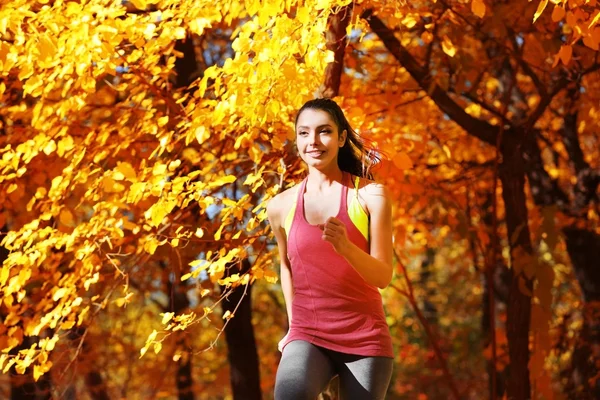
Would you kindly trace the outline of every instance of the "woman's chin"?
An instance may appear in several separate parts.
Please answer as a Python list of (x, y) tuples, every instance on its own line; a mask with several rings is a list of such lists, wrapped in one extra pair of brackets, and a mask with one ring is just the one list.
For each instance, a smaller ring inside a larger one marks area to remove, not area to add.
[(312, 159), (308, 159), (310, 160), (305, 160), (306, 165), (320, 171), (324, 171), (329, 170), (331, 166), (335, 163), (335, 160), (328, 160)]

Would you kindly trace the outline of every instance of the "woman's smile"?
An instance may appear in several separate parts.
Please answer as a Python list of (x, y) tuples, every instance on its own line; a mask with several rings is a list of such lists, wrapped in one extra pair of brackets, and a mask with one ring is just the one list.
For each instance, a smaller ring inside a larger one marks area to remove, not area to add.
[(324, 151), (316, 150), (313, 150), (306, 152), (306, 154), (313, 158), (319, 158), (326, 152)]

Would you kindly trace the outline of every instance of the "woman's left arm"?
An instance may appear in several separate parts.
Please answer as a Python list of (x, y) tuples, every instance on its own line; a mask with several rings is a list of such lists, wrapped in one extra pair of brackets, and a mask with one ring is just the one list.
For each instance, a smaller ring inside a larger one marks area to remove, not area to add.
[(339, 254), (343, 256), (368, 283), (382, 289), (388, 286), (391, 281), (393, 272), (392, 262), (393, 256), (392, 231), (392, 210), (390, 196), (384, 185), (372, 183), (365, 187), (364, 197), (370, 216), (370, 254), (363, 251), (350, 241), (347, 235), (345, 225), (339, 220), (333, 217), (329, 218), (323, 226), (323, 239), (331, 243)]

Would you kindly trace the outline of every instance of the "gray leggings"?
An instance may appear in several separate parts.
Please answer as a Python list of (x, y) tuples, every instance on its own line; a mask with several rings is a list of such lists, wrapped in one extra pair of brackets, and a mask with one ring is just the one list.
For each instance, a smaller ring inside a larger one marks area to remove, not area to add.
[(339, 375), (339, 385), (341, 400), (384, 400), (392, 373), (393, 359), (386, 357), (371, 357), (345, 354), (320, 347), (301, 340), (295, 340), (286, 345), (277, 371), (274, 400), (314, 400), (325, 388), (333, 376)]

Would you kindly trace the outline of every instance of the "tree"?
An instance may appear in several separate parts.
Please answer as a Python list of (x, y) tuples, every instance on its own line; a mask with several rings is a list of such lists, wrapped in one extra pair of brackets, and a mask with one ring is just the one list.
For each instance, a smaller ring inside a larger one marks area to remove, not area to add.
[[(389, 157), (378, 172), (396, 198), (395, 242), (399, 248), (476, 237), (485, 245), (487, 230), (464, 217), (464, 203), (472, 202), (474, 220), (490, 212), (479, 199), (491, 192), (499, 225), (498, 252), (511, 268), (507, 329), (511, 363), (507, 389), (510, 398), (529, 398), (531, 373), (536, 391), (551, 390), (543, 363), (551, 349), (546, 327), (552, 320), (553, 269), (542, 255), (556, 258), (568, 251), (588, 308), (594, 308), (597, 286), (594, 265), (598, 239), (597, 189), (598, 185), (596, 106), (599, 29), (595, 7), (575, 1), (557, 4), (552, 13), (545, 11), (548, 3), (424, 1), (402, 4), (393, 2), (332, 0), (229, 2), (217, 10), (210, 1), (135, 0), (128, 2), (37, 2), (18, 0), (4, 6), (0, 12), (0, 153), (0, 224), (8, 227), (1, 244), (10, 252), (0, 271), (1, 309), (5, 326), (0, 367), (30, 371), (37, 380), (52, 368), (52, 351), (71, 330), (84, 326), (98, 334), (121, 318), (143, 313), (145, 341), (140, 344), (142, 359), (166, 353), (185, 364), (185, 352), (175, 339), (183, 332), (195, 332), (211, 348), (214, 337), (205, 332), (221, 299), (213, 290), (218, 284), (236, 290), (261, 281), (275, 283), (264, 205), (275, 193), (297, 180), (303, 169), (291, 150), (294, 111), (317, 93), (336, 97), (359, 132)], [(594, 394), (585, 384), (597, 373), (592, 360), (577, 356), (573, 376), (584, 376), (580, 393)], [(578, 356), (596, 341), (594, 313), (587, 313)], [(163, 295), (173, 292), (193, 299), (170, 308)], [(36, 339), (28, 351), (8, 353), (49, 329), (53, 337)], [(229, 270), (250, 257), (255, 260), (244, 273)], [(230, 195), (234, 181), (244, 195)], [(537, 349), (529, 356), (530, 334)], [(139, 340), (119, 344), (130, 350)], [(494, 190), (498, 178), (503, 189)]]

